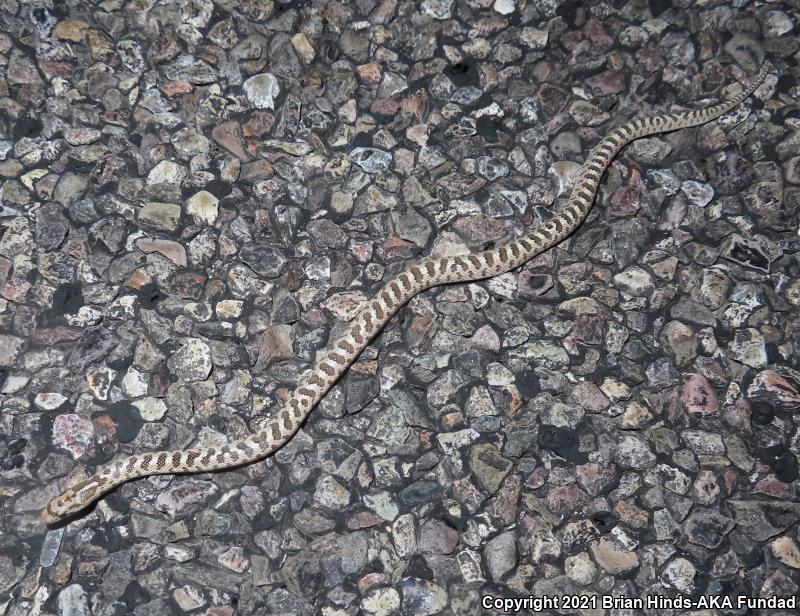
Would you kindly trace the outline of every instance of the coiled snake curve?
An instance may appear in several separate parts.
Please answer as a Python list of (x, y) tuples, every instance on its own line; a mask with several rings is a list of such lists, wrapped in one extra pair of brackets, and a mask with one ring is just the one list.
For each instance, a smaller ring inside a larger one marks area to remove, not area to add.
[(554, 216), (539, 226), (497, 248), (470, 255), (439, 258), (424, 258), (392, 279), (361, 309), (346, 332), (327, 351), (311, 370), (303, 375), (288, 400), (266, 427), (254, 434), (223, 446), (136, 454), (113, 461), (87, 479), (71, 485), (51, 500), (41, 514), (41, 519), (48, 524), (59, 522), (79, 512), (117, 486), (130, 480), (155, 474), (196, 473), (238, 466), (264, 458), (284, 445), (298, 430), (313, 408), (344, 373), (400, 307), (422, 291), (441, 284), (472, 281), (491, 277), (513, 270), (544, 251), (558, 244), (577, 229), (590, 211), (601, 179), (608, 166), (623, 147), (641, 137), (705, 124), (732, 110), (752, 94), (768, 75), (766, 64), (741, 92), (715, 105), (697, 110), (634, 119), (613, 130), (593, 148), (572, 190), (567, 204)]

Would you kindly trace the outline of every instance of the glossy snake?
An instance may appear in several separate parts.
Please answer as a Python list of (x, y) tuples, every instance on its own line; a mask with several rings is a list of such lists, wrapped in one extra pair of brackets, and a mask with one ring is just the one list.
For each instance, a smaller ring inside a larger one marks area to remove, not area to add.
[(566, 206), (543, 224), (497, 248), (474, 254), (436, 259), (425, 258), (392, 279), (360, 311), (345, 334), (335, 341), (311, 370), (302, 376), (295, 390), (267, 427), (250, 436), (223, 446), (136, 454), (113, 461), (87, 479), (71, 485), (50, 501), (40, 517), (47, 523), (58, 522), (82, 510), (117, 486), (132, 479), (158, 474), (195, 473), (237, 466), (264, 458), (285, 444), (298, 430), (313, 408), (401, 307), (420, 292), (437, 285), (483, 279), (513, 270), (537, 255), (561, 242), (580, 226), (590, 210), (604, 172), (621, 149), (640, 137), (705, 124), (732, 110), (752, 94), (769, 74), (765, 65), (741, 92), (716, 105), (697, 110), (634, 119), (612, 131), (595, 146), (584, 165)]

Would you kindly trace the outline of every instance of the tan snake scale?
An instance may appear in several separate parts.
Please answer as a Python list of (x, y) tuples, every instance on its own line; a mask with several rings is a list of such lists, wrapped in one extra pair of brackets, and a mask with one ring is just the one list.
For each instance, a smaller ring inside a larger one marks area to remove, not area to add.
[(641, 137), (705, 124), (732, 110), (752, 94), (768, 75), (764, 65), (748, 86), (738, 94), (716, 105), (697, 110), (634, 119), (612, 131), (595, 146), (583, 167), (566, 206), (540, 226), (497, 248), (475, 254), (436, 259), (425, 258), (388, 282), (374, 298), (363, 307), (346, 332), (329, 349), (310, 371), (303, 375), (293, 393), (266, 428), (250, 436), (220, 447), (153, 452), (128, 456), (110, 463), (87, 479), (71, 485), (49, 502), (41, 517), (46, 524), (58, 522), (82, 510), (117, 486), (132, 479), (158, 474), (194, 473), (227, 468), (259, 460), (276, 451), (294, 435), (315, 406), (398, 310), (412, 298), (424, 290), (441, 284), (471, 281), (492, 277), (515, 269), (537, 255), (561, 242), (579, 227), (591, 209), (602, 175), (623, 146)]

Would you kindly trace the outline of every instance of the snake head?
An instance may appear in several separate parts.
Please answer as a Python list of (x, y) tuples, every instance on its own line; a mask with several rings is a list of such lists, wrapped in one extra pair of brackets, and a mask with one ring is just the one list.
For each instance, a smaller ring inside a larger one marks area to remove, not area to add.
[(83, 510), (102, 494), (99, 483), (92, 478), (75, 484), (71, 486), (50, 501), (40, 514), (41, 521), (49, 525), (58, 523)]

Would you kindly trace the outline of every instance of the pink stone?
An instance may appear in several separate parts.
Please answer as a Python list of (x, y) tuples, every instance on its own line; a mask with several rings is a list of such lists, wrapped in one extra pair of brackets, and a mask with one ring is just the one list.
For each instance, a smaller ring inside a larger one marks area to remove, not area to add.
[(772, 406), (791, 411), (800, 407), (800, 373), (790, 369), (786, 369), (786, 376), (775, 370), (767, 369), (757, 374), (747, 390), (747, 398), (761, 400)]
[(717, 395), (705, 377), (696, 373), (692, 373), (684, 382), (682, 390), (681, 401), (686, 412), (693, 415), (710, 416), (718, 416), (720, 411)]
[(64, 326), (57, 326), (54, 328), (34, 329), (32, 337), (35, 341), (48, 345), (78, 340), (81, 336), (83, 330), (75, 328), (71, 328)]
[(383, 523), (384, 519), (371, 512), (367, 511), (362, 511), (349, 518), (347, 524), (348, 529), (353, 530), (358, 530), (373, 527)]
[(606, 409), (610, 406), (610, 401), (602, 391), (596, 384), (590, 382), (584, 381), (574, 387), (571, 394), (572, 399), (583, 408), (591, 412), (599, 412)]
[(187, 264), (187, 257), (185, 247), (177, 242), (169, 240), (142, 238), (137, 241), (137, 247), (141, 250), (146, 253), (158, 252), (180, 267), (185, 267)]
[(24, 302), (31, 287), (31, 284), (25, 280), (21, 279), (11, 279), (6, 284), (2, 292), (2, 296), (9, 301), (17, 303), (22, 303)]
[(796, 499), (796, 494), (791, 484), (786, 484), (771, 475), (760, 480), (752, 490), (752, 494), (760, 494), (772, 497), (778, 499), (792, 501)]
[(396, 100), (383, 98), (385, 99), (376, 99), (370, 107), (371, 112), (379, 115), (388, 116), (394, 116), (397, 112), (400, 106), (400, 102)]
[(189, 82), (182, 80), (169, 82), (161, 86), (162, 90), (168, 98), (173, 98), (178, 95), (192, 93), (193, 87)]
[(553, 277), (548, 274), (540, 274), (526, 270), (524, 270), (519, 274), (518, 293), (521, 297), (528, 297), (535, 298), (547, 293), (554, 285)]
[(662, 69), (666, 64), (664, 51), (659, 48), (653, 47), (647, 47), (638, 50), (635, 55), (637, 63), (637, 66), (641, 66), (649, 73), (654, 73)]
[(457, 530), (448, 526), (442, 521), (434, 519), (426, 519), (421, 526), (420, 531), (419, 545), (421, 553), (444, 554), (451, 554), (457, 545), (459, 540), (459, 534)]
[(356, 71), (360, 80), (367, 85), (377, 85), (380, 81), (382, 76), (381, 65), (377, 62), (372, 62), (357, 67)]
[(525, 487), (530, 489), (535, 490), (541, 487), (545, 484), (547, 476), (546, 470), (543, 468), (536, 468), (530, 475), (525, 482)]
[(640, 209), (642, 190), (638, 185), (628, 184), (616, 190), (611, 200), (612, 209), (611, 211), (612, 215), (622, 217), (635, 215)]
[(497, 352), (500, 350), (501, 342), (499, 336), (490, 325), (486, 324), (477, 330), (473, 336), (472, 341), (476, 346), (480, 348)]
[(588, 463), (576, 466), (576, 473), (581, 484), (591, 496), (596, 496), (615, 483), (617, 479), (617, 466), (612, 463), (602, 463), (590, 462)]
[(723, 477), (723, 483), (728, 494), (732, 494), (735, 487), (738, 479), (738, 472), (731, 467), (724, 472)]
[(613, 44), (614, 38), (607, 33), (599, 21), (593, 19), (588, 21), (584, 27), (584, 34), (592, 43), (595, 48), (601, 48), (605, 49), (610, 48)]
[(624, 72), (618, 70), (609, 70), (590, 78), (586, 82), (590, 89), (596, 94), (600, 95), (617, 94), (624, 91), (626, 88)]
[(88, 448), (92, 445), (94, 433), (94, 426), (92, 422), (83, 418), (76, 414), (58, 415), (53, 422), (52, 433), (52, 445), (68, 450), (74, 459), (80, 458)]
[(213, 128), (211, 133), (212, 137), (217, 143), (225, 148), (242, 161), (248, 161), (249, 157), (244, 150), (242, 144), (242, 133), (240, 125), (234, 121), (226, 121)]
[(565, 515), (569, 513), (574, 513), (577, 508), (589, 500), (589, 496), (579, 488), (577, 484), (573, 483), (567, 485), (551, 489), (548, 493), (545, 500), (548, 509), (552, 512), (558, 515)]
[(173, 277), (169, 284), (169, 292), (182, 299), (188, 299), (199, 300), (203, 292), (206, 280), (206, 276), (200, 273), (185, 272), (177, 275)]

